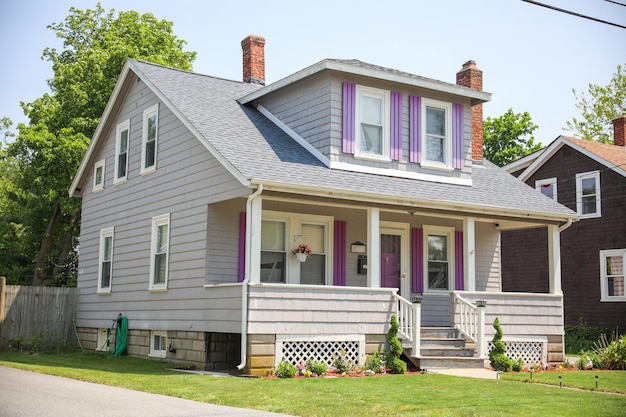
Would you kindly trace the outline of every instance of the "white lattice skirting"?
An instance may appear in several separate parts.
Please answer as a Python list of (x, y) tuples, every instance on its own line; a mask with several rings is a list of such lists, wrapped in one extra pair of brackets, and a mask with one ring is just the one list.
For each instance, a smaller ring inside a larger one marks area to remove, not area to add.
[[(506, 355), (510, 358), (516, 360), (520, 358), (524, 361), (525, 364), (538, 364), (542, 361), (546, 361), (547, 358), (546, 341), (514, 340), (503, 340), (506, 347)], [(491, 351), (493, 347), (491, 340), (488, 344), (488, 350)]]
[(284, 361), (296, 365), (301, 361), (311, 360), (324, 362), (330, 366), (332, 365), (336, 354), (341, 351), (345, 352), (346, 359), (356, 364), (361, 364), (361, 360), (364, 355), (364, 340), (277, 340), (276, 345), (276, 359), (277, 363)]

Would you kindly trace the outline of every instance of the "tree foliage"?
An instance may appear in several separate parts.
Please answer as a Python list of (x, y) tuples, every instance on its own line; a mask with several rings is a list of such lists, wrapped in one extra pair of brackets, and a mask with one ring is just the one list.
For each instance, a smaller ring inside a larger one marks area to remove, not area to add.
[(566, 129), (572, 132), (577, 136), (584, 139), (607, 143), (613, 143), (613, 129), (612, 120), (626, 114), (626, 66), (618, 65), (616, 72), (607, 86), (602, 86), (590, 83), (588, 87), (588, 96), (583, 92), (579, 96), (574, 88), (572, 91), (577, 101), (576, 106), (581, 112), (581, 119), (575, 117), (570, 121), (566, 122)]
[(483, 122), (484, 146), (484, 157), (493, 163), (499, 166), (503, 166), (507, 164), (541, 149), (541, 143), (535, 143), (532, 133), (538, 126), (534, 124), (528, 112), (520, 113), (514, 113), (512, 109), (509, 109), (501, 116), (493, 118), (489, 117)]
[[(51, 91), (30, 103), (22, 103), (22, 107), (29, 120), (29, 125), (19, 124), (17, 136), (0, 149), (0, 247), (2, 259), (0, 263), (0, 275), (6, 275), (11, 283), (42, 285), (53, 283), (57, 285), (70, 285), (75, 282), (76, 250), (80, 219), (80, 200), (68, 197), (68, 190), (92, 135), (95, 130), (126, 59), (133, 58), (187, 70), (191, 69), (196, 53), (183, 51), (186, 42), (177, 38), (172, 31), (173, 23), (133, 11), (115, 13), (113, 9), (106, 13), (99, 3), (94, 9), (81, 10), (72, 7), (64, 22), (51, 24), (48, 28), (55, 31), (57, 37), (63, 39), (63, 50), (45, 48), (43, 58), (51, 62), (55, 76), (48, 82)], [(7, 130), (11, 122), (5, 118), (0, 120), (0, 132)]]

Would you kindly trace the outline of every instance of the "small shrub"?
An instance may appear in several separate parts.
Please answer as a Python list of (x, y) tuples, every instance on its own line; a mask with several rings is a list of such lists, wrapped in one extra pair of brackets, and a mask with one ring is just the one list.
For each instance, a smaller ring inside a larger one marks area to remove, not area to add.
[(387, 334), (386, 340), (390, 348), (390, 349), (386, 357), (386, 365), (389, 372), (396, 374), (404, 374), (407, 368), (407, 364), (399, 358), (402, 354), (402, 345), (397, 336), (399, 328), (399, 324), (395, 315), (391, 315), (390, 328)]
[(318, 361), (314, 361), (309, 359), (306, 363), (306, 369), (312, 373), (318, 376), (322, 376), (326, 374), (328, 370), (328, 365), (324, 362)]
[(494, 321), (493, 326), (496, 332), (492, 340), (493, 347), (489, 354), (490, 363), (492, 368), (498, 371), (506, 372), (511, 370), (513, 366), (513, 361), (506, 356), (506, 347), (502, 340), (503, 334), (498, 317)]
[(342, 373), (352, 371), (355, 367), (354, 363), (347, 358), (347, 354), (345, 350), (340, 350), (334, 355), (333, 366), (337, 372)]
[(612, 370), (626, 370), (626, 335), (621, 337), (616, 333), (613, 334), (610, 340), (603, 334), (600, 339), (594, 345), (594, 352), (597, 356), (602, 366), (598, 366)]
[(588, 326), (581, 317), (577, 325), (565, 325), (565, 334), (564, 338), (565, 346), (565, 353), (574, 354), (578, 354), (582, 352), (587, 352), (593, 350), (595, 342), (601, 339), (602, 335), (607, 335), (611, 333), (609, 329)]
[(513, 361), (512, 366), (512, 370), (515, 372), (521, 372), (524, 368), (524, 362), (522, 358), (519, 358), (515, 361)]
[(296, 367), (292, 364), (288, 362), (280, 362), (275, 372), (275, 375), (280, 378), (294, 378), (298, 371)]
[(374, 373), (383, 373), (385, 369), (385, 364), (378, 351), (376, 349), (372, 356), (368, 355), (365, 362), (364, 369), (370, 371)]

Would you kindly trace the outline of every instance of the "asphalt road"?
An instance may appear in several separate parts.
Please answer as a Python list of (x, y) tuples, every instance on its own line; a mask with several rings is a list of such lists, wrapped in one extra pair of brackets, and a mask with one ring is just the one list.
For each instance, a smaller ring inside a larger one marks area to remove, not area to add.
[(286, 415), (267, 412), (214, 405), (171, 397), (86, 382), (0, 366), (0, 417), (114, 417), (198, 417), (202, 416), (229, 417), (241, 416), (262, 417), (277, 417)]

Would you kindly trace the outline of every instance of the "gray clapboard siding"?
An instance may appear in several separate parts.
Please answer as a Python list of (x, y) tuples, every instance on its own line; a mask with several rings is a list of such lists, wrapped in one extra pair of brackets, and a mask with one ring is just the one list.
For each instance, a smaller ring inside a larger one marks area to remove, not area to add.
[(500, 278), (501, 274), (500, 249), (500, 233), (495, 227), (493, 223), (489, 223), (475, 222), (476, 253), (475, 257), (476, 279), (476, 291), (493, 291), (497, 292), (501, 291), (501, 282)]

